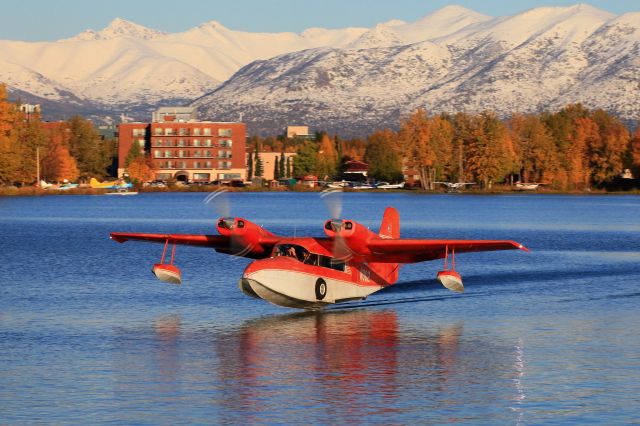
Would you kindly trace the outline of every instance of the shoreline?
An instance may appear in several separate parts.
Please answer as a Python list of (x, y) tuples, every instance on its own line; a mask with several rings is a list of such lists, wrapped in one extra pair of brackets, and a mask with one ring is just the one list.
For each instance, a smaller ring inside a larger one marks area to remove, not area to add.
[[(480, 190), (469, 190), (462, 192), (432, 191), (417, 189), (393, 189), (389, 190), (377, 189), (360, 190), (346, 189), (341, 191), (345, 193), (387, 193), (415, 195), (474, 195), (478, 196), (489, 195), (580, 195), (584, 196), (593, 195), (640, 195), (640, 189), (625, 191), (609, 191), (602, 189), (587, 191), (572, 191), (545, 189), (540, 189), (531, 191), (515, 190), (508, 187), (502, 187), (486, 191)], [(303, 186), (270, 188), (249, 186), (245, 187), (210, 186), (192, 186), (194, 187), (142, 188), (133, 188), (133, 190), (142, 193), (209, 193), (224, 188), (229, 192), (274, 192), (302, 192), (317, 193), (321, 192), (326, 188), (312, 188)], [(105, 189), (89, 188), (75, 188), (66, 190), (44, 189), (33, 187), (5, 187), (0, 189), (0, 197), (27, 196), (32, 196), (36, 197), (43, 196), (86, 195), (104, 195), (110, 191)]]

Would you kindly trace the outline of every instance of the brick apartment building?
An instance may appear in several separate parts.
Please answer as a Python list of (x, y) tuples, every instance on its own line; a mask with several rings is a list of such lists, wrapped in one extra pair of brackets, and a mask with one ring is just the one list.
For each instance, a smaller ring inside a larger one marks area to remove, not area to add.
[(156, 180), (202, 181), (246, 180), (245, 150), (246, 140), (246, 128), (244, 123), (197, 121), (193, 120), (193, 115), (168, 112), (161, 109), (153, 114), (154, 120), (150, 123), (123, 123), (119, 125), (118, 138), (118, 176), (121, 177), (126, 171), (124, 163), (132, 145), (137, 144), (149, 154), (155, 167), (154, 171)]

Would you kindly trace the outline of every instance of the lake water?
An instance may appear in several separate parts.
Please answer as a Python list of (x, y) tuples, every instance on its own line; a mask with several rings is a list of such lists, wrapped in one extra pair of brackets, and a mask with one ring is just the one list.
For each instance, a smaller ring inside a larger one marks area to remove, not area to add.
[[(629, 424), (640, 420), (640, 196), (564, 196), (522, 195), (504, 196), (381, 194), (344, 194), (344, 215), (376, 230), (385, 207), (392, 204), (400, 211), (402, 236), (432, 238), (514, 239), (532, 250), (458, 255), (456, 264), (465, 281), (465, 294), (450, 293), (434, 280), (441, 261), (404, 266), (398, 284), (363, 301), (316, 314), (288, 310), (242, 295), (236, 283), (248, 261), (197, 248), (178, 247), (176, 263), (183, 268), (184, 285), (170, 286), (157, 281), (149, 270), (160, 258), (162, 245), (135, 243), (117, 244), (107, 238), (110, 231), (215, 233), (216, 212), (203, 201), (205, 193), (161, 193), (126, 197), (80, 196), (0, 198), (0, 423), (253, 424), (300, 423), (338, 424), (343, 423), (414, 424), (454, 422), (472, 424)], [(328, 215), (318, 194), (294, 193), (231, 193), (232, 214), (248, 218), (278, 234), (323, 235), (322, 224)]]

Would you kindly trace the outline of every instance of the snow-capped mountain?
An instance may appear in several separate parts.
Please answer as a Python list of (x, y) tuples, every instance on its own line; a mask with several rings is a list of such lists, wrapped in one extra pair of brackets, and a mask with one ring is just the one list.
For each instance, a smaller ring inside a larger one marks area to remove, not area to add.
[[(638, 120), (640, 116), (640, 13), (617, 16), (581, 3), (571, 7), (548, 7), (533, 9), (513, 16), (489, 18), (455, 6), (436, 12), (442, 22), (464, 22), (457, 28), (451, 24), (442, 26), (435, 37), (431, 32), (423, 41), (415, 42), (416, 24), (397, 23), (378, 25), (345, 48), (319, 48), (286, 54), (247, 65), (218, 88), (195, 102), (202, 116), (232, 119), (242, 113), (254, 132), (272, 132), (288, 122), (304, 122), (315, 128), (350, 134), (363, 134), (383, 126), (397, 126), (400, 117), (421, 106), (434, 113), (443, 112), (495, 110), (501, 115), (560, 108), (568, 103), (581, 102), (590, 108), (603, 108), (618, 114), (625, 120)], [(431, 21), (429, 15), (421, 21)]]
[(136, 118), (146, 119), (146, 111), (161, 104), (190, 103), (199, 106), (201, 118), (232, 121), (243, 115), (251, 131), (273, 132), (292, 122), (308, 124), (314, 128), (356, 134), (368, 133), (373, 127), (396, 126), (401, 116), (420, 106), (432, 112), (495, 110), (502, 114), (557, 108), (571, 102), (581, 102), (590, 107), (603, 107), (630, 121), (640, 119), (640, 12), (617, 16), (584, 4), (569, 7), (541, 7), (511, 16), (493, 18), (459, 6), (448, 6), (409, 23), (393, 19), (370, 28), (323, 29), (314, 27), (301, 33), (254, 33), (232, 30), (213, 20), (181, 33), (166, 33), (117, 18), (101, 31), (87, 30), (71, 38), (50, 42), (28, 42), (0, 40), (0, 81), (7, 84), (11, 93), (28, 101), (47, 103), (44, 113), (54, 112), (56, 103), (63, 112), (110, 111), (114, 113), (145, 111)]
[(147, 28), (138, 24), (120, 18), (116, 18), (105, 28), (103, 30), (99, 31), (88, 29), (73, 37), (63, 41), (78, 41), (101, 40), (106, 40), (121, 37), (132, 37), (140, 39), (152, 39), (167, 34), (164, 32)]
[(366, 28), (349, 28), (337, 30), (309, 29), (301, 34), (287, 33), (252, 33), (230, 30), (214, 20), (181, 33), (168, 34), (117, 18), (101, 31), (87, 30), (73, 37), (52, 42), (28, 42), (0, 40), (0, 81), (7, 84), (10, 92), (20, 92), (22, 98), (41, 98), (64, 101), (61, 91), (70, 94), (82, 102), (92, 104), (98, 108), (130, 109), (150, 107), (159, 103), (188, 102), (213, 89), (243, 66), (257, 59), (265, 59), (283, 53), (322, 46), (346, 46), (365, 32)]

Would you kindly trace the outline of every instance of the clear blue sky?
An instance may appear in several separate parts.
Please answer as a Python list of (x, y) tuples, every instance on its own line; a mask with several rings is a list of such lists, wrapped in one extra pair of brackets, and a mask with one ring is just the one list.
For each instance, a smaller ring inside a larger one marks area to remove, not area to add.
[[(461, 0), (457, 1), (439, 0), (211, 0), (22, 0), (2, 0), (3, 5), (0, 14), (0, 39), (27, 40), (53, 40), (74, 35), (88, 28), (99, 30), (106, 26), (114, 17), (121, 17), (145, 26), (169, 32), (179, 32), (211, 20), (216, 20), (229, 28), (237, 30), (270, 32), (287, 31), (299, 32), (310, 27), (339, 28), (350, 26), (370, 27), (378, 23), (393, 19), (413, 21), (441, 7), (451, 4), (457, 4), (491, 16), (509, 15), (539, 6), (566, 6), (576, 4), (578, 0)], [(618, 14), (633, 11), (640, 11), (640, 0), (591, 0), (587, 4)]]

